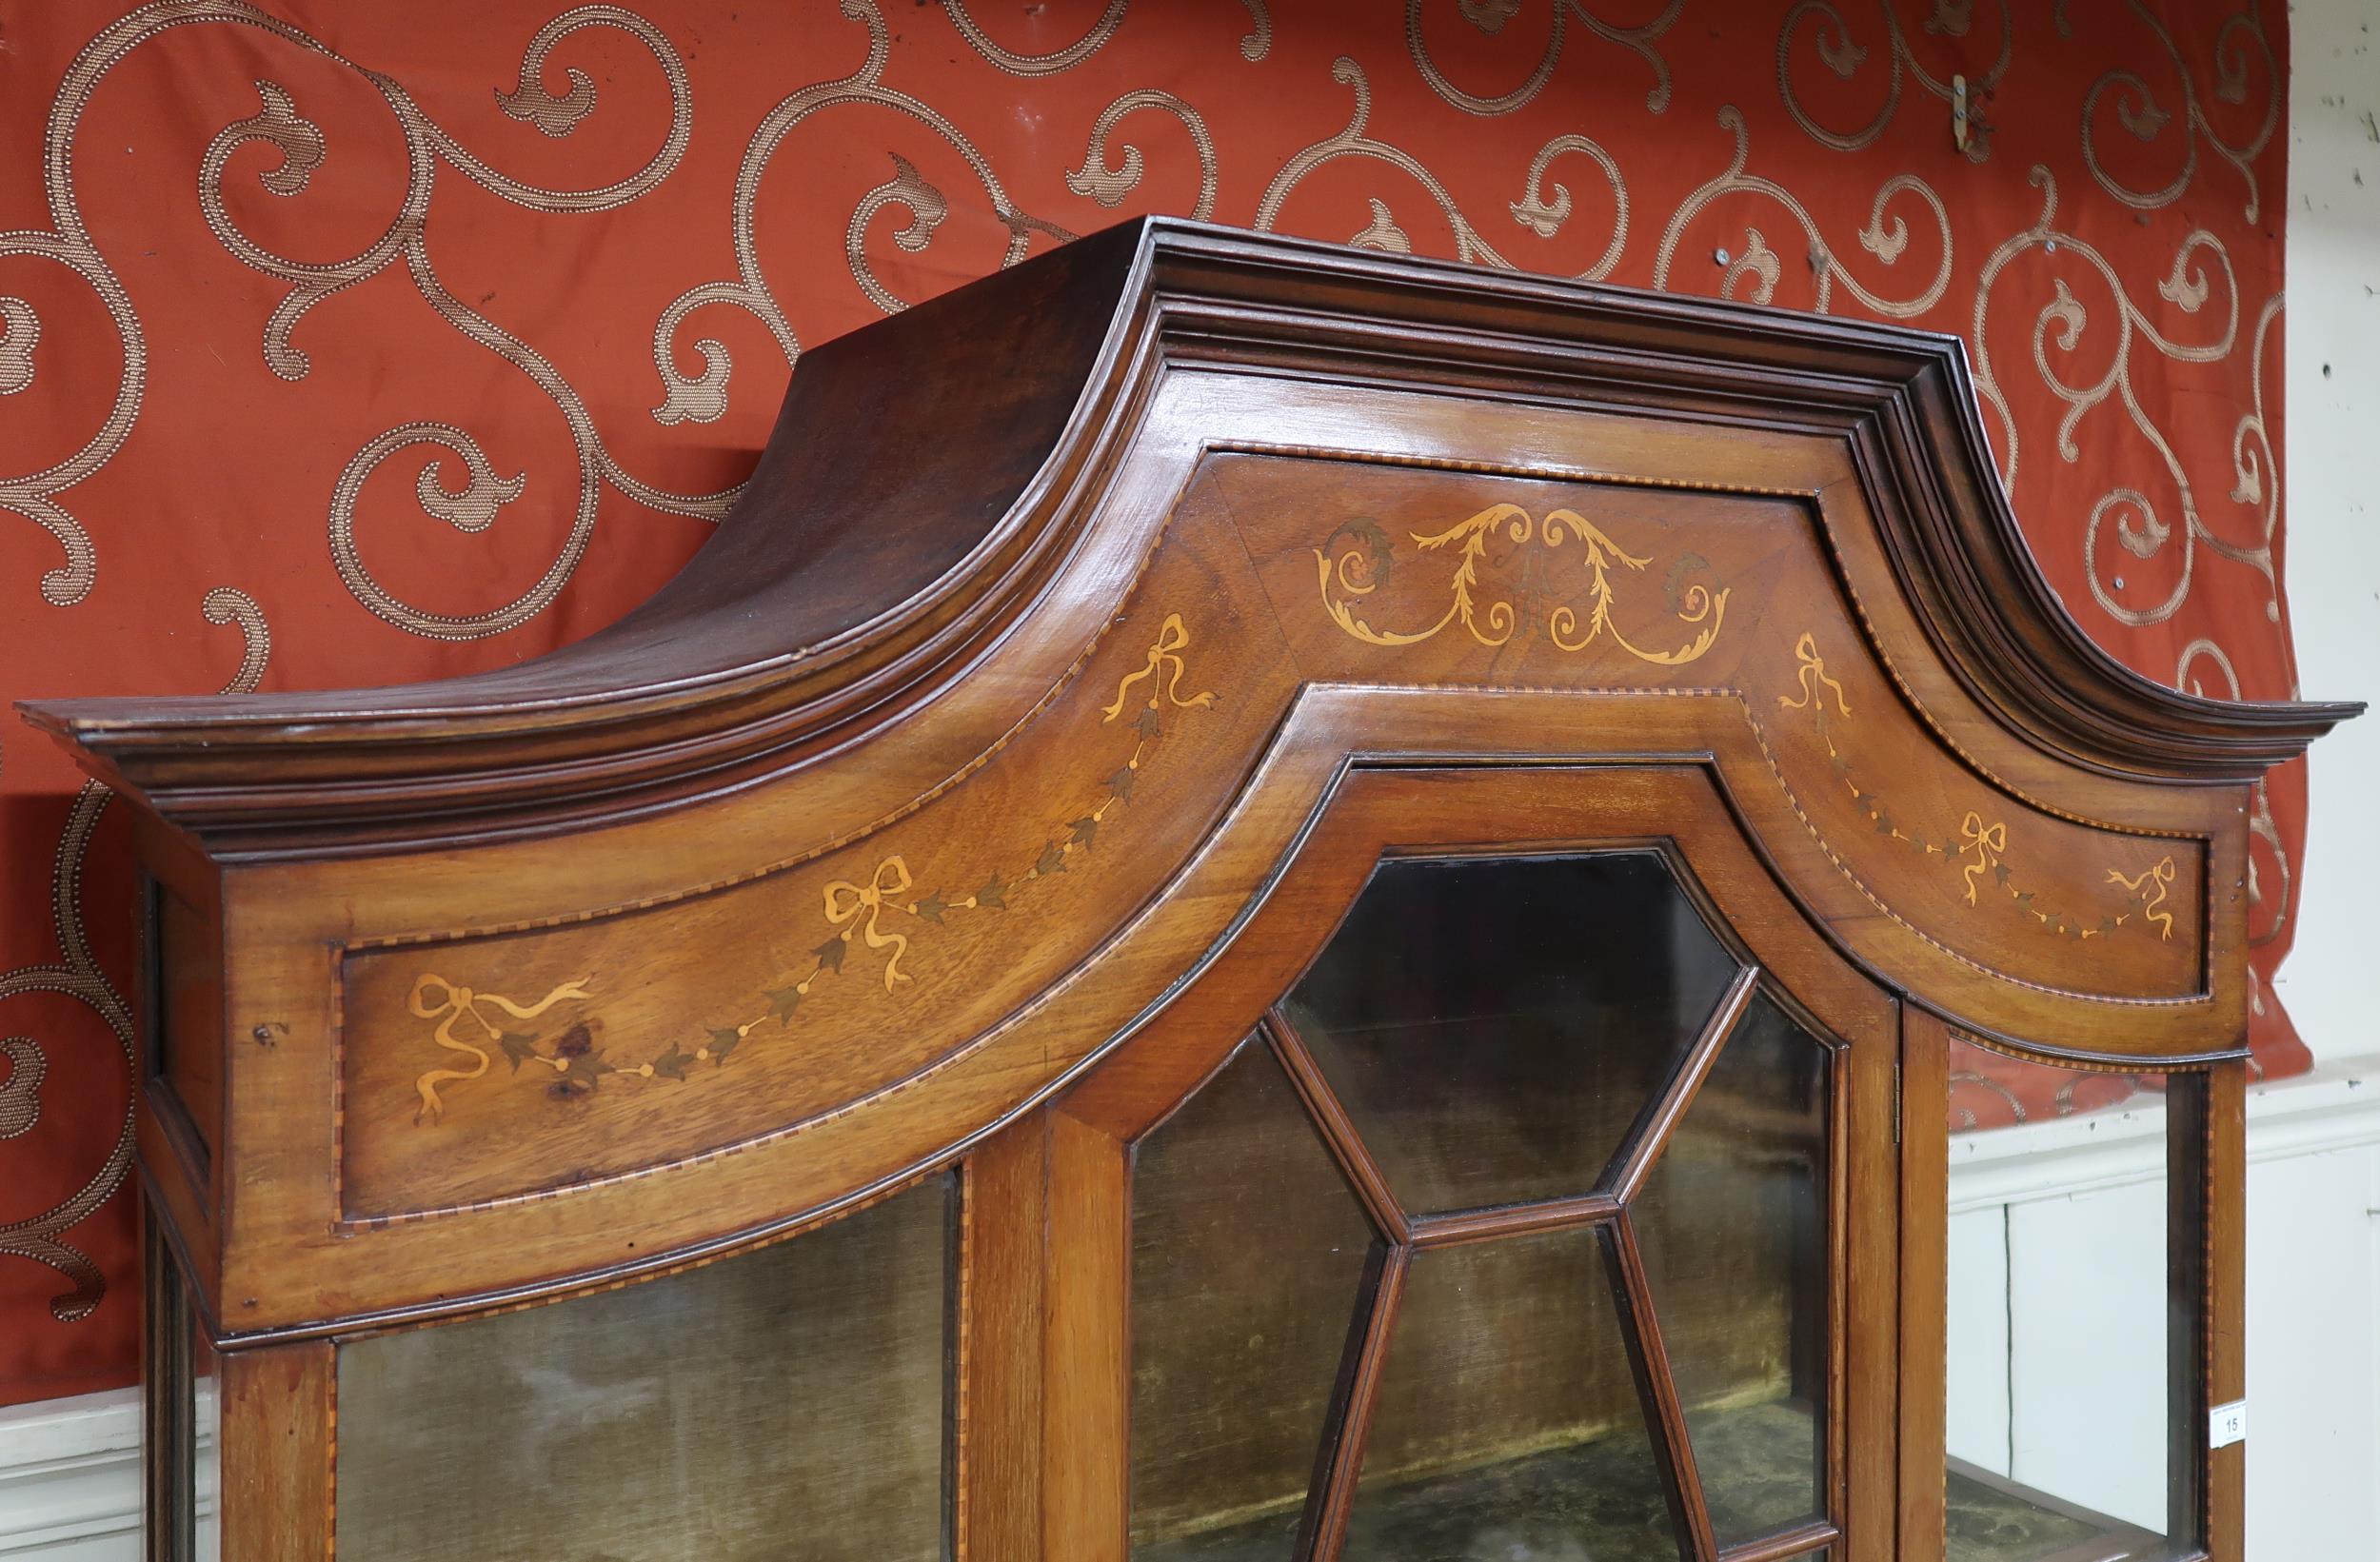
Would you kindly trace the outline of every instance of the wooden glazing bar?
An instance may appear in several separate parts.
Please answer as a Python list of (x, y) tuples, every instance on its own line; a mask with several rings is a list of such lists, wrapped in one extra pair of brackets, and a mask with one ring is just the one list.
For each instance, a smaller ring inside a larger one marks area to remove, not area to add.
[(1130, 1231), (1129, 1161), (1123, 1144), (1061, 1112), (1049, 1114), (1049, 1184), (1064, 1193), (1047, 1201), (1048, 1253), (1041, 1452), (1043, 1554), (1090, 1562), (1121, 1562), (1127, 1552), (1130, 1411)]
[(1637, 1390), (1685, 1562), (1715, 1562), (1717, 1551), (1708, 1506), (1703, 1493), (1682, 1406), (1671, 1371), (1647, 1277), (1631, 1222), (1625, 1214), (1599, 1229), (1607, 1271)]
[(1348, 1417), (1367, 1357), (1367, 1349), (1380, 1314), (1383, 1281), (1398, 1250), (1377, 1240), (1368, 1253), (1338, 1372), (1324, 1415), (1294, 1556), (1307, 1559), (1326, 1525), (1335, 1475), (1347, 1436)]
[(1815, 1522), (1772, 1534), (1730, 1549), (1720, 1553), (1721, 1562), (1785, 1562), (1789, 1559), (1802, 1557), (1842, 1539), (1840, 1529), (1831, 1523)]
[(1611, 1195), (1621, 1203), (1636, 1197), (1673, 1131), (1688, 1111), (1721, 1051), (1755, 994), (1761, 975), (1758, 966), (1747, 966), (1729, 986), (1714, 1015), (1689, 1053), (1670, 1089), (1625, 1152), (1612, 1182)]
[(1570, 1198), (1414, 1217), (1411, 1223), (1413, 1246), (1419, 1251), (1513, 1236), (1572, 1228), (1612, 1218), (1620, 1212), (1621, 1202), (1611, 1195), (1596, 1194)]
[(2206, 1527), (2195, 1538), (2216, 1558), (2232, 1559), (2245, 1555), (2245, 1441), (2208, 1452), (2210, 1427), (2203, 1406), (2240, 1400), (2246, 1394), (2244, 1278), (2247, 1259), (2245, 1223), (2247, 1063), (2233, 1062), (2214, 1066), (2201, 1078), (2199, 1143), (2203, 1148), (2195, 1173), (2204, 1235), (2200, 1274), (2205, 1348), (2202, 1409), (2176, 1431), (2177, 1445), (2205, 1459), (2202, 1502)]
[(1410, 1226), (1380, 1168), (1361, 1139), (1310, 1052), (1281, 1009), (1275, 1007), (1264, 1023), (1276, 1054), (1346, 1177), (1379, 1230), (1395, 1243), (1410, 1240)]
[(1033, 1562), (1041, 1555), (1041, 1499), (1043, 1351), (1043, 1277), (1047, 1257), (1049, 1114), (1037, 1112), (987, 1140), (964, 1165), (963, 1256), (956, 1496), (957, 1555), (968, 1562)]
[(1309, 1519), (1297, 1554), (1298, 1562), (1336, 1562), (1344, 1541), (1383, 1370), (1412, 1251), (1402, 1245), (1378, 1248), (1378, 1273), (1370, 1289), (1371, 1309), (1360, 1320), (1360, 1340), (1350, 1371), (1344, 1368), (1343, 1412), (1331, 1419), (1339, 1431), (1327, 1457), (1327, 1477), (1309, 1497)]
[(332, 1553), (335, 1482), (336, 1346), (323, 1339), (226, 1353), (217, 1357), (221, 1411), (220, 1470), (221, 1555), (228, 1562), (322, 1562)]
[(1938, 1556), (1944, 1548), (1947, 1513), (1946, 1473), (1948, 1248), (1948, 1080), (1950, 1031), (1939, 1018), (1912, 1005), (1903, 1008), (1899, 1083), (1901, 1126), (1899, 1212), (1899, 1501), (1897, 1507), (1898, 1554), (1913, 1557)]
[(195, 1554), (195, 1411), (193, 1395), (192, 1318), (188, 1293), (157, 1214), (144, 1203), (142, 1217), (145, 1308), (142, 1337), (143, 1424), (142, 1442), (144, 1555), (148, 1562), (192, 1562)]

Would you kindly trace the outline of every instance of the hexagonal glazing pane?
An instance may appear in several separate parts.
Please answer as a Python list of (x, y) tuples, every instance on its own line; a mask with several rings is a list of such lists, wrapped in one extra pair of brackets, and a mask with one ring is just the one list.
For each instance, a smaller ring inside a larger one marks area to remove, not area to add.
[(1724, 1045), (1687, 1113), (1672, 1132), (1630, 1212), (1716, 1538), (1725, 1546), (1821, 1516), (1827, 1308), (1828, 1050), (1764, 993), (1755, 996)]
[(1131, 1553), (1137, 1562), (1283, 1562), (1292, 1552), (1375, 1235), (1265, 1041), (1257, 1037), (1136, 1148), (1133, 1175)]
[(1415, 1253), (1402, 1290), (1341, 1555), (1348, 1562), (1436, 1562), (1442, 1558), (1593, 1558), (1597, 1562), (1676, 1562), (1682, 1552), (1636, 1383), (1598, 1233), (1589, 1227)]
[(1389, 860), (1381, 864), (1313, 968), (1291, 995), (1285, 1011), (1404, 1208), (1417, 1214), (1521, 1203), (1591, 1193), (1670, 1082), (1737, 970), (1656, 852), (1633, 850), (1558, 856)]

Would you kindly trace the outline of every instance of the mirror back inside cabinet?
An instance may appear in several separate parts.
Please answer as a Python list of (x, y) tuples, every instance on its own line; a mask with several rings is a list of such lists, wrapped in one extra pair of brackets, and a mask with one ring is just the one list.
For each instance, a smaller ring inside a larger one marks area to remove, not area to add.
[[(805, 354), (774, 437), (719, 537), (641, 610), (570, 649), (471, 679), (334, 694), (45, 704), (29, 711), (135, 804), (149, 910), (138, 1144), (149, 1207), (149, 1555), (263, 1562), (725, 1558), (1118, 1562), (2239, 1558), (2242, 1448), (2209, 1448), (2208, 1410), (2241, 1395), (2242, 1059), (2250, 790), (2349, 707), (2218, 704), (2146, 682), (2095, 650), (2055, 603), (2006, 511), (1956, 342), (1895, 328), (1471, 270), (1153, 220), (1081, 241)], [(2102, 1431), (2099, 1465), (2033, 1468), (1970, 1427), (1957, 1395), (2013, 1345), (1967, 1325), (1944, 1189), (1966, 1136), (1952, 1093), (2023, 1069), (2049, 1101), (2156, 1120), (2167, 1174), (2072, 1289), (2075, 1335), (2122, 1370), (2075, 1407)]]

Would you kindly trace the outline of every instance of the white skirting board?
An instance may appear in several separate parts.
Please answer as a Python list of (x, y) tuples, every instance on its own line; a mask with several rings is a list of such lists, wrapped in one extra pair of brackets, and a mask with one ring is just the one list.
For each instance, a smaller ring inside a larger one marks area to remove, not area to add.
[[(2250, 1100), (2250, 1562), (2380, 1562), (2380, 1057), (2251, 1091)], [(2122, 1274), (2125, 1235), (2142, 1231), (2164, 1174), (2161, 1108), (2028, 1125), (1954, 1142), (1950, 1194), (1954, 1262), (1963, 1286), (1954, 1299), (1954, 1335), (1976, 1348), (1954, 1353), (1954, 1451), (2000, 1471), (2053, 1470), (2061, 1491), (2079, 1479), (2100, 1480), (2120, 1508), (2127, 1481), (2143, 1493), (2162, 1484), (2162, 1468), (2129, 1472), (2109, 1453), (2132, 1445), (2093, 1385), (2140, 1372), (2124, 1351), (2127, 1331), (2104, 1326), (2139, 1303), (2120, 1282), (2074, 1283)], [(0, 1410), (0, 1558), (66, 1562), (137, 1562), (139, 1402), (128, 1390)], [(2152, 1299), (2161, 1275), (2137, 1277)], [(211, 1511), (211, 1484), (202, 1480), (201, 1508)]]
[[(138, 1562), (141, 1491), (138, 1462), (141, 1418), (138, 1390), (126, 1389), (0, 1409), (0, 1557), (58, 1562)], [(203, 1533), (212, 1526), (213, 1503), (211, 1415), (200, 1414), (200, 1520)]]

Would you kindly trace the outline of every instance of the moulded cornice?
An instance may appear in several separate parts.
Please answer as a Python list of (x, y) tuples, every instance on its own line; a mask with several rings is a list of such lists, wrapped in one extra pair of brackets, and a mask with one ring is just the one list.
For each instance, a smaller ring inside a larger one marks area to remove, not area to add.
[[(2352, 703), (2233, 703), (2165, 688), (2114, 662), (2068, 615), (2027, 548), (1993, 468), (1962, 346), (1956, 337), (1806, 314), (1375, 254), (1165, 219), (1140, 219), (1072, 245), (806, 353), (747, 489), (714, 539), (652, 600), (585, 642), (501, 670), (433, 682), (306, 694), (34, 702), (20, 707), (109, 781), (220, 857), (271, 857), (465, 842), (622, 819), (785, 773), (930, 700), (1027, 616), (1092, 518), (1105, 474), (1131, 449), (1139, 412), (1176, 365), (1587, 406), (1838, 437), (1847, 443), (1902, 583), (1942, 659), (2013, 729), (2069, 762), (2115, 774), (2192, 781), (2250, 781), (2363, 707)], [(972, 402), (970, 440), (937, 438), (948, 405)]]

